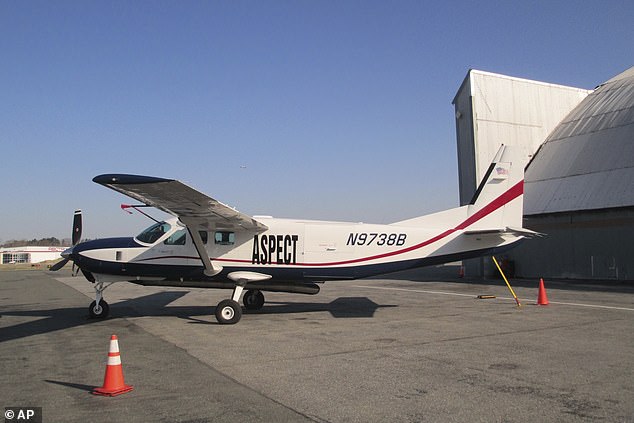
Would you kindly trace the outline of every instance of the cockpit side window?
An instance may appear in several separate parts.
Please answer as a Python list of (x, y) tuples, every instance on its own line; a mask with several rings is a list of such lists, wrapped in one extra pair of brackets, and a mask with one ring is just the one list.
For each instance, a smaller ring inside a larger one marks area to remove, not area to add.
[(136, 239), (141, 242), (145, 243), (152, 244), (162, 237), (166, 233), (171, 229), (171, 225), (165, 222), (159, 222), (146, 229), (137, 236)]
[(165, 245), (185, 245), (186, 241), (186, 237), (187, 231), (186, 229), (182, 229), (175, 232), (167, 238), (164, 242)]

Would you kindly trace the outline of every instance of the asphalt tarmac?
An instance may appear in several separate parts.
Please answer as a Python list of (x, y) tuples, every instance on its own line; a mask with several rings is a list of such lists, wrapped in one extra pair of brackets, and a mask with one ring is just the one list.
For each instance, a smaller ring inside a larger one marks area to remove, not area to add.
[[(42, 407), (43, 422), (387, 422), (634, 422), (634, 289), (631, 284), (589, 285), (545, 281), (550, 306), (536, 306), (538, 281), (510, 281), (524, 306), (517, 308), (503, 281), (469, 282), (418, 282), (415, 272), (385, 279), (325, 283), (317, 296), (265, 293), (267, 301), (262, 311), (245, 313), (238, 325), (218, 326), (213, 315), (215, 304), (230, 295), (230, 291), (143, 287), (121, 282), (108, 288), (103, 295), (110, 304), (110, 318), (100, 321), (89, 320), (87, 308), (93, 294), (90, 283), (65, 271), (54, 273), (38, 271), (0, 272), (0, 400), (5, 407)], [(111, 333), (118, 335), (126, 384), (134, 385), (134, 391), (113, 398), (90, 395), (91, 388), (102, 385)], [(496, 295), (496, 299), (478, 300), (477, 295)]]

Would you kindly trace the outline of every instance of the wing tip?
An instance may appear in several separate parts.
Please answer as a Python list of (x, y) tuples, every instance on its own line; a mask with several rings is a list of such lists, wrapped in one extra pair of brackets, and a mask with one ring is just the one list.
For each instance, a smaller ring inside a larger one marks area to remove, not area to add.
[(93, 182), (103, 185), (133, 185), (153, 183), (170, 182), (174, 181), (173, 179), (169, 179), (154, 177), (140, 175), (122, 174), (103, 174), (97, 176), (93, 178)]

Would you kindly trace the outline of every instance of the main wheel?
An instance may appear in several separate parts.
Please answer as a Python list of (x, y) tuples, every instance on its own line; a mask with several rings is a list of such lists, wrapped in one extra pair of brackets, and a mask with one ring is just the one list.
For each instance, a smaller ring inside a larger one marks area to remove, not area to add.
[(243, 301), (244, 305), (247, 310), (260, 310), (263, 306), (265, 302), (264, 296), (262, 292), (258, 290), (248, 290), (244, 295)]
[(89, 309), (89, 314), (90, 318), (95, 319), (103, 319), (107, 317), (109, 313), (109, 306), (106, 300), (101, 299), (98, 306), (95, 300), (90, 304)]
[(240, 320), (242, 315), (242, 311), (239, 303), (231, 299), (227, 299), (220, 302), (216, 307), (215, 314), (217, 321), (221, 324), (235, 324)]

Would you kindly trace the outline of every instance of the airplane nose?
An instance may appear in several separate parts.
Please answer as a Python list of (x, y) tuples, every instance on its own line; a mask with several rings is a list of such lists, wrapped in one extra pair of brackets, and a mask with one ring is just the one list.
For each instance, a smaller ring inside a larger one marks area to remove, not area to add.
[(61, 256), (66, 259), (69, 259), (73, 252), (74, 248), (75, 247), (71, 247), (65, 250), (61, 253)]

